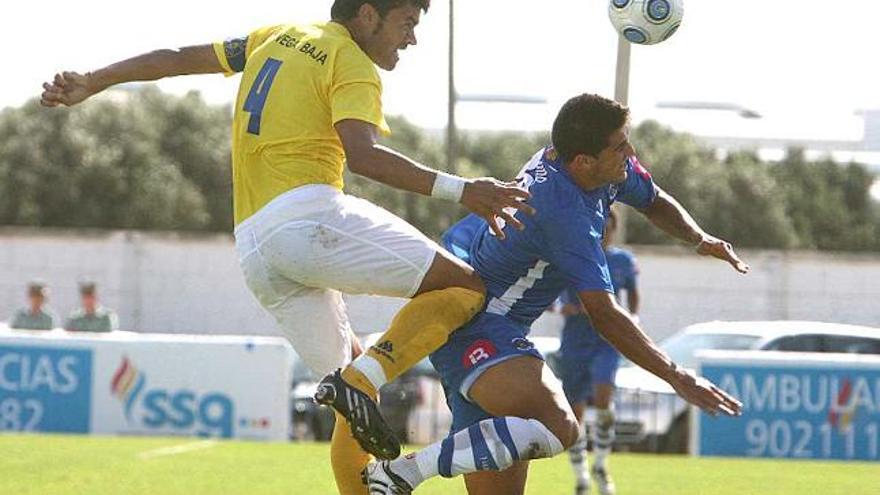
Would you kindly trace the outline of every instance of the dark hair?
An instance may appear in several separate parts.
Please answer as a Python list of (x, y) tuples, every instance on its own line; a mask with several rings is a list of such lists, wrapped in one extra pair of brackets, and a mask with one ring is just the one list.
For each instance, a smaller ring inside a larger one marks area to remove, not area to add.
[(91, 281), (84, 281), (79, 284), (79, 291), (81, 295), (95, 295), (96, 291), (96, 283)]
[(430, 6), (430, 0), (335, 0), (331, 8), (331, 19), (339, 21), (347, 21), (357, 16), (357, 12), (363, 4), (371, 4), (379, 13), (383, 18), (390, 10), (407, 4), (421, 8), (426, 13)]
[(610, 135), (625, 125), (629, 117), (629, 109), (614, 101), (595, 94), (583, 94), (568, 100), (562, 107), (553, 123), (551, 138), (554, 147), (565, 163), (571, 162), (578, 154), (585, 154), (595, 157), (607, 146)]
[(48, 287), (44, 281), (38, 280), (33, 280), (28, 285), (28, 294), (32, 296), (46, 296), (48, 292)]

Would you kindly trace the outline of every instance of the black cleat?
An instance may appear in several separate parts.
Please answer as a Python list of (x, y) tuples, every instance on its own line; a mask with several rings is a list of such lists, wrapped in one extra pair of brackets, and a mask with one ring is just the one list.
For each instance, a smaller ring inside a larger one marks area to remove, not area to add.
[(397, 458), (400, 454), (401, 449), (400, 442), (382, 416), (375, 402), (366, 394), (344, 381), (340, 369), (324, 377), (318, 384), (314, 399), (318, 404), (329, 406), (345, 418), (349, 424), (353, 435), (362, 449), (379, 459), (391, 460)]

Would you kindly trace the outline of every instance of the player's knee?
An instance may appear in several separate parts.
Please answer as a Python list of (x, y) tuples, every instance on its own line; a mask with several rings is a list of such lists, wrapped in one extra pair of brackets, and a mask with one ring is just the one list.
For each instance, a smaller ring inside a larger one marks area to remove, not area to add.
[(569, 412), (565, 412), (564, 414), (560, 414), (551, 419), (542, 420), (542, 422), (557, 438), (562, 445), (562, 449), (566, 450), (573, 446), (577, 441), (579, 437), (579, 425), (573, 413)]
[(565, 426), (565, 437), (563, 441), (564, 447), (566, 450), (576, 444), (578, 440), (580, 435), (580, 431), (579, 424), (573, 415), (566, 419)]

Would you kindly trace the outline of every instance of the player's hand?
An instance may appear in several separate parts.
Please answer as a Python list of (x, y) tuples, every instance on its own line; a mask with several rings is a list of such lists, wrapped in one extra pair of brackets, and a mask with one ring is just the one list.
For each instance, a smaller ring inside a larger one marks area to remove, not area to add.
[(732, 246), (729, 242), (707, 235), (700, 242), (696, 248), (697, 253), (701, 255), (714, 257), (728, 262), (740, 273), (745, 274), (750, 271), (750, 266), (742, 261), (735, 253)]
[(513, 182), (504, 183), (493, 178), (483, 178), (470, 181), (465, 187), (460, 202), (472, 212), (485, 219), (496, 236), (504, 240), (503, 228), (506, 223), (520, 230), (524, 228), (523, 224), (513, 216), (517, 210), (533, 215), (536, 210), (523, 202), (531, 197), (530, 193)]
[(97, 92), (93, 89), (89, 75), (84, 75), (74, 72), (63, 72), (55, 75), (53, 81), (42, 83), (43, 91), (40, 102), (43, 106), (50, 107), (56, 107), (60, 105), (68, 106), (72, 106), (81, 102)]
[(673, 378), (670, 383), (678, 394), (688, 402), (698, 407), (709, 414), (715, 416), (722, 414), (733, 416), (738, 416), (742, 414), (742, 403), (735, 398), (719, 388), (710, 381), (682, 368), (677, 368)]

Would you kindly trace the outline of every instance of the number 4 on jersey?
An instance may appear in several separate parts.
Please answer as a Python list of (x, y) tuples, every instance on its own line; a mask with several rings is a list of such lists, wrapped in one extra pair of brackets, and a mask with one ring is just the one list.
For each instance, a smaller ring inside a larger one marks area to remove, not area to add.
[(253, 84), (244, 104), (243, 111), (250, 113), (250, 117), (247, 132), (256, 135), (260, 135), (262, 113), (272, 84), (277, 73), (282, 65), (282, 61), (272, 58), (268, 58), (260, 70)]

